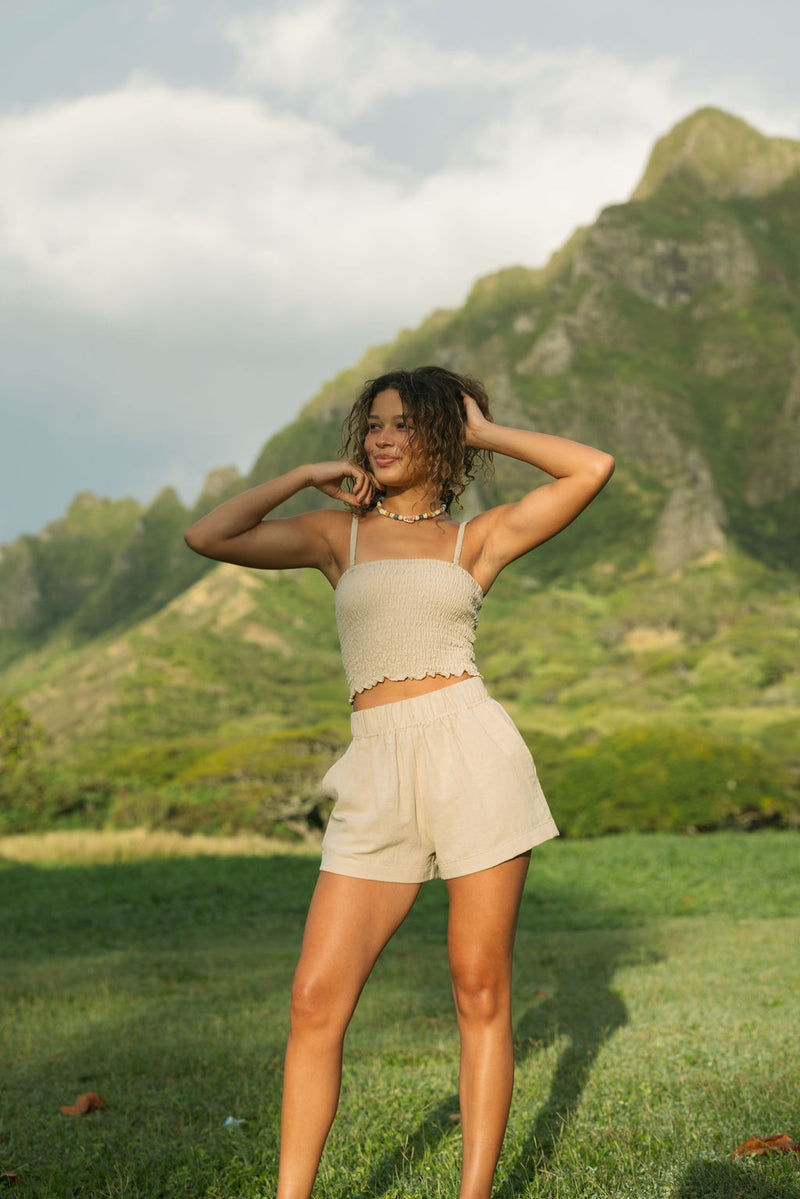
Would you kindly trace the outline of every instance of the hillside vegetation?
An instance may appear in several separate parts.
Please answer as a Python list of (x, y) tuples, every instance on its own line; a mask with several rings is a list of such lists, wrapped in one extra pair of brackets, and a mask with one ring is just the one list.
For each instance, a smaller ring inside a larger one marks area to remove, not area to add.
[[(765, 137), (732, 116), (709, 108), (691, 115), (659, 142), (631, 202), (606, 209), (592, 227), (579, 230), (542, 270), (512, 267), (478, 281), (460, 309), (438, 312), (335, 377), (261, 452), (247, 480), (225, 470), (213, 472), (193, 511), (204, 511), (230, 492), (338, 450), (342, 418), (362, 381), (390, 367), (438, 362), (485, 380), (497, 420), (559, 433), (608, 449), (618, 460), (614, 481), (575, 525), (507, 571), (492, 591), (479, 632), (478, 659), (490, 687), (508, 705), (531, 743), (558, 820), (566, 833), (795, 823), (800, 811), (800, 276), (800, 143)], [(78, 496), (64, 519), (3, 549), (0, 559), (0, 684), (46, 729), (51, 741), (24, 766), (0, 774), (8, 831), (65, 822), (172, 824), (189, 829), (309, 832), (324, 822), (325, 804), (314, 784), (347, 735), (346, 696), (332, 620), (332, 595), (324, 580), (310, 573), (259, 573), (210, 564), (186, 551), (179, 534), (193, 516), (168, 489), (146, 511), (133, 502)], [(536, 471), (502, 460), (493, 479), (468, 491), (463, 515), (522, 494)], [(321, 503), (318, 493), (302, 493), (285, 511)]]

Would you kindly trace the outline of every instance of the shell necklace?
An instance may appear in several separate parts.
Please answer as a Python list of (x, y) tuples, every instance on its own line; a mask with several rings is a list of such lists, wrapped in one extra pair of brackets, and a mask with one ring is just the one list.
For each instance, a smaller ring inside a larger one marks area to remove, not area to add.
[(432, 519), (444, 513), (444, 507), (440, 507), (435, 510), (414, 515), (402, 515), (388, 510), (379, 503), (375, 506), (379, 514), (385, 517), (410, 524), (425, 520)]

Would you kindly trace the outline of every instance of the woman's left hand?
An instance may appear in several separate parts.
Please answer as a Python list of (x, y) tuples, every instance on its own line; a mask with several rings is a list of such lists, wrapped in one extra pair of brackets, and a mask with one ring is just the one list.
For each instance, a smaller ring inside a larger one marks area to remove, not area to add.
[(467, 446), (480, 449), (487, 448), (484, 439), (485, 431), (492, 423), (483, 414), (476, 400), (465, 392), (461, 392), (465, 411), (465, 441)]

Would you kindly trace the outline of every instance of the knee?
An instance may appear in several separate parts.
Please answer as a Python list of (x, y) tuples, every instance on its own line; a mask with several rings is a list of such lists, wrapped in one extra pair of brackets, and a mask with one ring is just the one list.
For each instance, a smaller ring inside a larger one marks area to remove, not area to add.
[(291, 992), (290, 1011), (290, 1025), (293, 1032), (325, 1031), (337, 1024), (337, 1006), (333, 989), (322, 980), (297, 976), (294, 981)]
[(478, 964), (467, 967), (455, 968), (452, 973), (453, 989), (457, 1012), (460, 1019), (476, 1023), (490, 1023), (500, 1018), (506, 1018), (510, 1010), (510, 981), (505, 970), (499, 970), (492, 966)]

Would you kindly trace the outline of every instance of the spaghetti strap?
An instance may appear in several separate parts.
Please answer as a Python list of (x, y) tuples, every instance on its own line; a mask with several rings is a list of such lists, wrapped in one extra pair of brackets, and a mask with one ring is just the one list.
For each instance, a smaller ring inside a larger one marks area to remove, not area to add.
[(356, 546), (358, 531), (358, 517), (354, 514), (352, 518), (350, 541), (350, 549), (349, 566), (352, 567), (355, 563)]
[(469, 522), (468, 521), (459, 524), (457, 538), (453, 560), (453, 563), (457, 565), (460, 563), (460, 557), (464, 534), (466, 526)]

